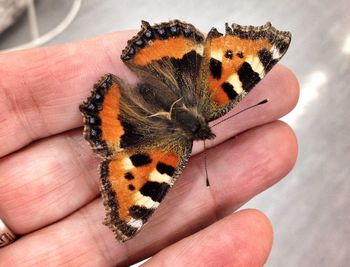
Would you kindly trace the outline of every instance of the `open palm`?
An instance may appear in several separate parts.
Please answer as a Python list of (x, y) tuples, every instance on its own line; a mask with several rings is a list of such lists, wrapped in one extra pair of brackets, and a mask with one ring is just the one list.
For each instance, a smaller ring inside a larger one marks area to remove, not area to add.
[(277, 119), (290, 111), (296, 103), (298, 96), (298, 84), (293, 74), (281, 65), (276, 66), (271, 72), (229, 115), (268, 97), (269, 102), (244, 112), (216, 126), (213, 130), (217, 136), (213, 141), (207, 143), (207, 157), (210, 185), (207, 189), (202, 143), (195, 143), (192, 157), (187, 167), (150, 221), (135, 238), (123, 244), (116, 241), (112, 232), (102, 224), (104, 212), (99, 191), (98, 159), (82, 136), (82, 117), (77, 106), (88, 96), (91, 87), (104, 73), (113, 73), (131, 83), (135, 81), (135, 77), (128, 71), (119, 58), (119, 53), (134, 32), (121, 32), (70, 44), (11, 53), (0, 55), (0, 218), (21, 238), (0, 250), (0, 266), (122, 266), (131, 264), (153, 255), (145, 265), (156, 266), (261, 266), (266, 260), (272, 245), (272, 229), (268, 220), (260, 211), (250, 210), (234, 211), (251, 198), (275, 183), (287, 174), (295, 162), (297, 151), (296, 139), (291, 129)]

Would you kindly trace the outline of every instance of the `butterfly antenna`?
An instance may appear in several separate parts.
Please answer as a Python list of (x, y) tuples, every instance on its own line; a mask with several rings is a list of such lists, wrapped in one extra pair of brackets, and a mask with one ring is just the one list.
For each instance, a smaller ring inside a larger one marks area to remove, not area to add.
[(246, 108), (226, 118), (212, 125), (211, 127), (214, 127), (233, 117), (238, 115), (243, 112), (260, 105), (267, 103), (269, 100), (267, 99), (265, 99), (259, 102), (260, 103), (255, 104), (252, 106)]
[(203, 141), (204, 153), (203, 151), (204, 155), (204, 163), (206, 178), (206, 186), (209, 187), (210, 187), (208, 172), (207, 165), (207, 151), (206, 147), (205, 140)]

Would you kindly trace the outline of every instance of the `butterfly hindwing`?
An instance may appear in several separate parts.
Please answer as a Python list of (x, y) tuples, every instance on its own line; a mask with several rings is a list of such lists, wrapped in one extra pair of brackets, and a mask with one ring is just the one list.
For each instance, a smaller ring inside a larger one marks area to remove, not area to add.
[(117, 153), (113, 158), (104, 161), (101, 166), (102, 195), (107, 212), (104, 223), (112, 229), (118, 239), (122, 241), (126, 241), (134, 236), (148, 220), (165, 196), (184, 166), (191, 152), (191, 144), (187, 144), (187, 147), (183, 154), (177, 154), (179, 152), (162, 150), (158, 148), (139, 150), (129, 150)]
[(241, 26), (234, 23), (231, 27), (226, 24), (226, 31), (225, 35), (219, 32), (213, 27), (208, 34), (205, 43), (204, 57), (201, 68), (201, 88), (206, 91), (206, 101), (211, 101), (204, 104), (209, 108), (206, 112), (209, 116), (209, 120), (215, 119), (221, 116), (231, 108), (253, 89), (256, 84), (265, 76), (280, 59), (287, 50), (291, 39), (290, 33), (276, 30), (269, 22), (266, 25), (257, 27), (251, 26)]

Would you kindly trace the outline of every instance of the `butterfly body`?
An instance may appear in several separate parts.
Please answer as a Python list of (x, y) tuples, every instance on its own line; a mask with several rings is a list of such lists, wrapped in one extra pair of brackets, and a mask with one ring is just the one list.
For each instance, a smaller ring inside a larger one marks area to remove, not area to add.
[(131, 86), (112, 74), (106, 74), (95, 84), (90, 97), (80, 106), (85, 122), (84, 135), (96, 153), (102, 156), (101, 171), (101, 192), (107, 212), (105, 222), (114, 232), (118, 240), (125, 241), (133, 237), (149, 219), (181, 172), (190, 156), (193, 141), (211, 139), (215, 137), (209, 126), (209, 122), (221, 117), (236, 105), (266, 74), (286, 52), (291, 38), (290, 33), (278, 31), (269, 24), (260, 27), (233, 25), (229, 27), (226, 23), (226, 35), (221, 34), (214, 27), (206, 37), (190, 24), (176, 20), (151, 26), (146, 22), (142, 22), (142, 30), (129, 41), (120, 58), (139, 78), (139, 83)]

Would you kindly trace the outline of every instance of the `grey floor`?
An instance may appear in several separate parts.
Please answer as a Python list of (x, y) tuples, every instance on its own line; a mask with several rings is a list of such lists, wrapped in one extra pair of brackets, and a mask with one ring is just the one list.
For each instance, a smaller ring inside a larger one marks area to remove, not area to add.
[[(286, 179), (249, 202), (246, 207), (260, 208), (270, 217), (275, 229), (275, 241), (267, 266), (350, 266), (350, 119), (350, 29), (349, 0), (293, 1), (275, 1), (271, 0), (237, 1), (141, 1), (85, 0), (76, 19), (67, 30), (50, 43), (62, 43), (112, 31), (137, 28), (141, 19), (158, 22), (176, 18), (191, 22), (204, 32), (214, 25), (222, 29), (223, 22), (236, 22), (242, 24), (262, 24), (271, 20), (276, 27), (293, 32), (293, 42), (283, 62), (297, 73), (302, 89), (300, 101), (295, 111), (284, 119), (295, 129), (299, 141), (300, 151), (296, 166)], [(41, 23), (43, 31), (58, 21), (69, 8), (70, 0), (53, 1), (49, 0), (40, 0), (38, 4), (38, 12), (41, 16)], [(27, 30), (22, 27), (16, 26), (0, 36), (0, 49), (8, 48), (20, 40), (28, 38)]]

